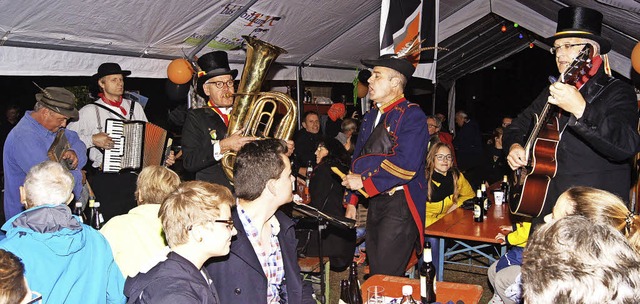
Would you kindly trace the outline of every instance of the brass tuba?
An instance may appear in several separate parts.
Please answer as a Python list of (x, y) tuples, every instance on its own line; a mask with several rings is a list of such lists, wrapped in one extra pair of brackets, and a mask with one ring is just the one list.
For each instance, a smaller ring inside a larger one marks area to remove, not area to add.
[[(230, 115), (227, 137), (239, 130), (244, 129), (243, 136), (252, 136), (264, 138), (269, 136), (275, 115), (278, 109), (278, 102), (284, 106), (286, 113), (273, 133), (273, 137), (286, 140), (291, 138), (296, 127), (297, 106), (294, 100), (287, 95), (279, 92), (260, 92), (261, 86), (271, 64), (279, 55), (287, 52), (283, 49), (250, 36), (241, 36), (246, 40), (247, 50), (247, 55), (241, 79), (235, 97), (233, 110)], [(233, 169), (236, 153), (232, 151), (226, 151), (221, 159), (222, 169), (231, 182), (233, 182)]]

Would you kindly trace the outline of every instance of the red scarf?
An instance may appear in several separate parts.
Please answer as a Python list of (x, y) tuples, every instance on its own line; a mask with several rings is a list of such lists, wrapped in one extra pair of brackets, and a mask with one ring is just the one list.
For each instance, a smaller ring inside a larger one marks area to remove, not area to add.
[(221, 112), (221, 110), (210, 101), (208, 101), (208, 106), (214, 110), (223, 120), (226, 126), (228, 127), (229, 120), (228, 115)]
[(104, 94), (105, 93), (98, 93), (98, 95), (102, 100), (102, 101), (111, 106), (118, 107), (121, 111), (124, 116), (128, 115), (126, 109), (122, 107), (122, 103), (123, 99), (121, 95), (117, 101), (113, 101), (106, 98)]

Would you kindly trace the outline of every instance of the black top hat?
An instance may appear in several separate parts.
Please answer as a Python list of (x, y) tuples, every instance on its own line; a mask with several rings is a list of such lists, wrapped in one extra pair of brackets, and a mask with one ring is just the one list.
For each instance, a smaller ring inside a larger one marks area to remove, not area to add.
[(387, 67), (397, 71), (405, 76), (408, 81), (411, 78), (415, 70), (415, 68), (411, 62), (403, 58), (397, 58), (395, 54), (389, 54), (381, 56), (377, 59), (369, 60), (361, 60), (362, 64), (370, 68), (377, 66)]
[(559, 10), (558, 15), (557, 29), (555, 34), (547, 39), (551, 44), (557, 39), (571, 37), (585, 38), (596, 41), (600, 46), (600, 54), (607, 54), (611, 49), (611, 43), (609, 39), (601, 36), (601, 33), (603, 14), (593, 9), (582, 7), (566, 7)]
[(108, 62), (100, 65), (98, 69), (98, 72), (92, 76), (95, 80), (97, 80), (105, 76), (110, 75), (117, 74), (121, 74), (124, 76), (122, 77), (127, 76), (131, 74), (131, 71), (126, 70), (122, 70), (119, 64), (115, 63)]
[(42, 103), (45, 106), (51, 110), (70, 118), (73, 122), (79, 118), (78, 110), (75, 107), (75, 95), (71, 92), (63, 88), (59, 87), (49, 87), (40, 90), (43, 91), (35, 95), (37, 101)]
[(213, 52), (207, 53), (200, 57), (197, 61), (197, 63), (201, 71), (198, 74), (197, 88), (198, 92), (202, 97), (207, 98), (202, 87), (205, 82), (211, 78), (222, 75), (231, 75), (234, 80), (238, 73), (238, 69), (230, 69), (228, 61), (228, 57), (226, 52), (222, 51), (215, 51)]

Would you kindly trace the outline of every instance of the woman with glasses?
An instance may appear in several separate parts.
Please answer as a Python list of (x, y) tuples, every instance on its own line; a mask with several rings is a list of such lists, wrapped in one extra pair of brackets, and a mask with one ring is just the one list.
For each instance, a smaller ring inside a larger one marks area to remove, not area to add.
[[(458, 169), (453, 166), (453, 158), (451, 149), (445, 143), (439, 142), (433, 145), (427, 155), (426, 163), (427, 195), (426, 208), (425, 227), (429, 226), (448, 213), (459, 207), (464, 201), (474, 198), (475, 194), (472, 187), (464, 176)], [(437, 238), (426, 238), (431, 245), (433, 254), (432, 260), (436, 266), (438, 262), (438, 253), (439, 244)]]
[[(327, 138), (320, 141), (315, 152), (317, 165), (313, 172), (310, 182), (310, 194), (311, 198), (310, 205), (327, 214), (333, 216), (344, 216), (346, 210), (343, 204), (343, 196), (345, 188), (341, 185), (342, 179), (331, 171), (331, 167), (336, 167), (342, 172), (348, 172), (348, 165), (350, 158), (343, 145), (336, 138)], [(331, 268), (335, 271), (342, 271), (348, 267), (353, 259), (356, 239), (355, 229), (347, 229), (330, 225), (323, 232), (323, 255), (329, 257)], [(317, 255), (317, 235), (309, 240), (307, 256), (312, 256)], [(300, 223), (299, 224), (312, 229), (314, 225), (317, 231), (317, 224)]]
[(209, 258), (228, 255), (232, 238), (236, 233), (231, 216), (231, 208), (234, 204), (233, 196), (228, 189), (220, 185), (197, 181), (183, 183), (178, 189), (168, 196), (161, 206), (159, 214), (167, 241), (171, 250), (165, 261), (161, 262), (147, 272), (142, 272), (132, 278), (128, 278), (125, 285), (125, 295), (129, 298), (128, 303), (220, 303), (218, 295), (212, 280), (203, 265)]
[(465, 201), (476, 196), (473, 189), (462, 173), (452, 165), (452, 154), (450, 149), (445, 143), (436, 143), (429, 152), (427, 156), (426, 177), (428, 182), (427, 191), (426, 222), (426, 227), (432, 224), (445, 215), (460, 206)]

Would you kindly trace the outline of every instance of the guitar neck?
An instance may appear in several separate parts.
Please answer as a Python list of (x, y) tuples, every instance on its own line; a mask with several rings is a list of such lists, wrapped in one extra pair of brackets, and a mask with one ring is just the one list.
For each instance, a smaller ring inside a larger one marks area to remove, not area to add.
[(539, 134), (542, 129), (542, 127), (546, 124), (553, 105), (552, 105), (547, 102), (544, 106), (541, 112), (537, 118), (536, 124), (535, 124), (533, 129), (525, 145), (525, 151), (530, 151), (533, 145), (534, 141), (538, 138)]

